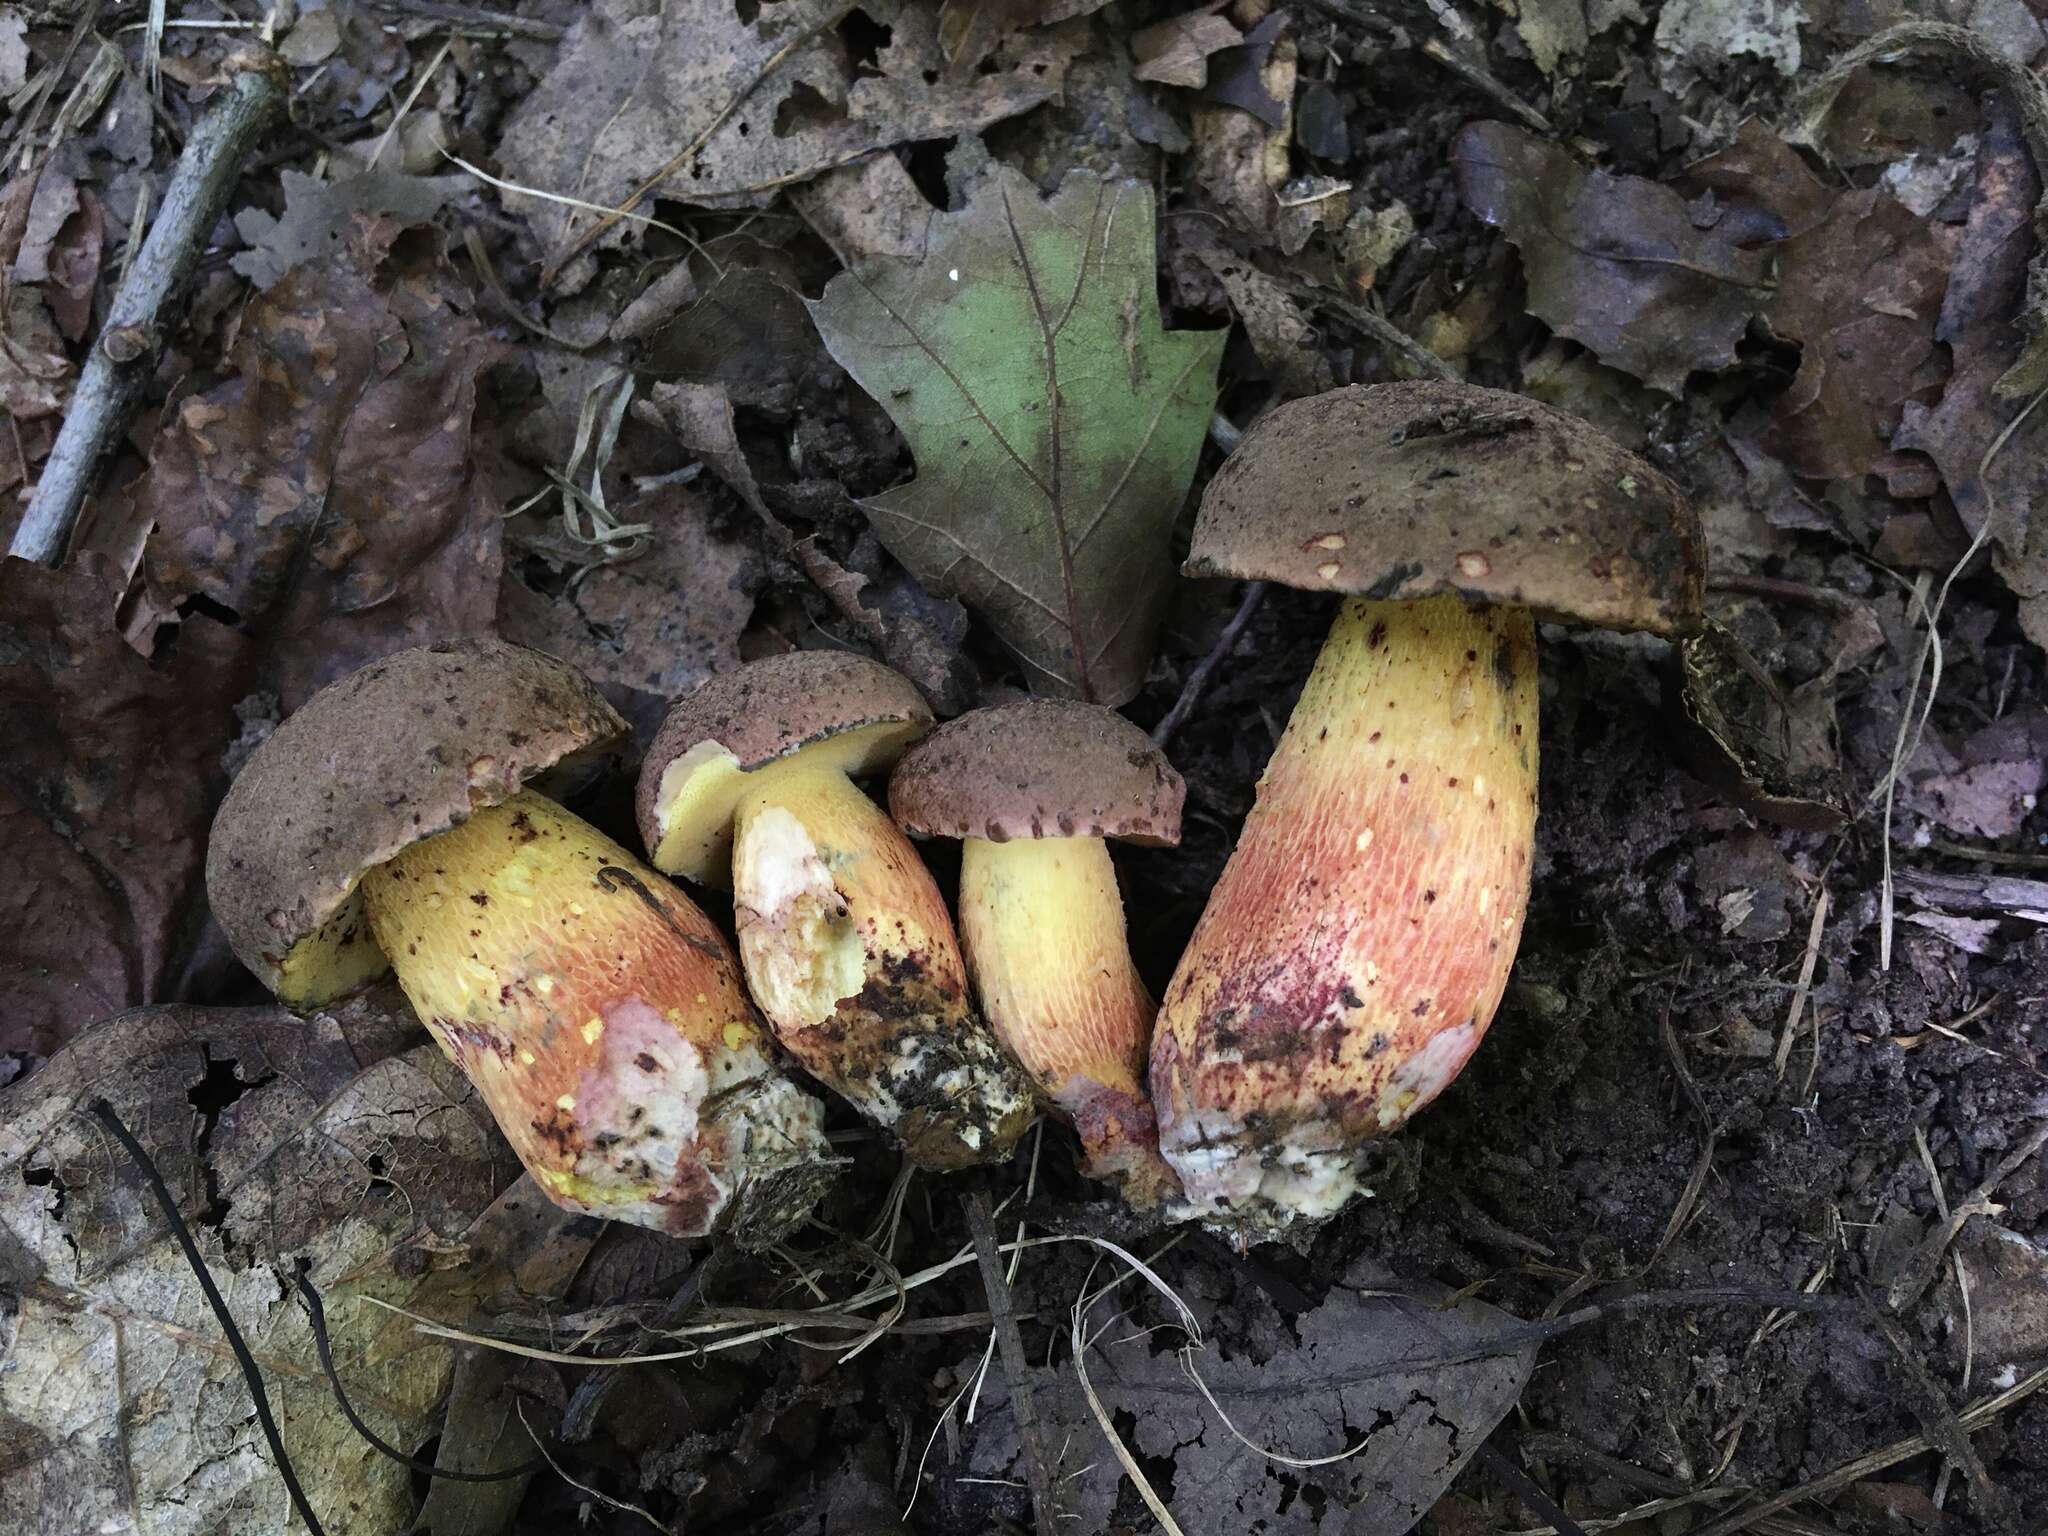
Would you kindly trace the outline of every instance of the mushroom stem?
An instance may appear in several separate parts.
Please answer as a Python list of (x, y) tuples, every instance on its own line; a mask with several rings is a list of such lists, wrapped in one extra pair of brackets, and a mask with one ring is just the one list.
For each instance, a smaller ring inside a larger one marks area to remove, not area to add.
[(1152, 1207), (1178, 1195), (1178, 1182), (1159, 1154), (1156, 1118), (1141, 1082), (1157, 1008), (1132, 963), (1115, 869), (1103, 838), (963, 840), (959, 906), (961, 935), (980, 1001), (999, 1039), (1080, 1135), (1089, 1177), (1116, 1181), (1131, 1204)]
[(370, 925), (415, 1010), (447, 1054), (470, 1076), (526, 1167), (557, 1203), (691, 1237), (729, 1226), (748, 1243), (774, 1242), (808, 1211), (830, 1176), (821, 1105), (774, 1069), (730, 950), (708, 918), (669, 884), (595, 829), (539, 795), (521, 791), (498, 805), (478, 807), (462, 825), (412, 845), (364, 874), (361, 887)]
[(940, 892), (904, 834), (836, 765), (798, 757), (750, 773), (735, 812), (733, 877), (739, 946), (749, 985), (781, 1043), (805, 1069), (896, 1135), (917, 1164), (942, 1170), (1007, 1156), (1035, 1115), (1031, 1088), (969, 1005), (963, 956)]
[(1404, 602), (1346, 601), (1257, 790), (1256, 803), (1165, 995), (1150, 1067), (1163, 1151), (1196, 1207), (1243, 1236), (1262, 1237), (1333, 1214), (1358, 1188), (1358, 1149), (1394, 1129), (1451, 1082), (1488, 1027), (1506, 984), (1526, 908), (1536, 802), (1537, 736), (1536, 643), (1530, 612), (1443, 597)]

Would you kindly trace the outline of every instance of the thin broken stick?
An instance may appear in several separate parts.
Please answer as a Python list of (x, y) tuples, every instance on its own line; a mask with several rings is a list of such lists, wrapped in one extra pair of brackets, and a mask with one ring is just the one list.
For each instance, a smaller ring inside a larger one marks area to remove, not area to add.
[(977, 1193), (967, 1203), (968, 1220), (994, 1326), (994, 1333), (1008, 1383), (1018, 1437), (1024, 1450), (1038, 1536), (1058, 1536), (1052, 1470), (1040, 1435), (1031, 1388), (1030, 1369), (1014, 1313), (1009, 1285), (1003, 1273), (997, 1236), (987, 1201)]
[(252, 47), (237, 52), (225, 66), (231, 78), (184, 147), (149, 233), (111, 304), (105, 324), (90, 351), (55, 442), (10, 546), (9, 555), (50, 565), (61, 562), (104, 453), (124, 434), (144, 385), (151, 379), (181, 296), (192, 279), (209, 238), (258, 141), (285, 109), (289, 80), (281, 61), (267, 50)]

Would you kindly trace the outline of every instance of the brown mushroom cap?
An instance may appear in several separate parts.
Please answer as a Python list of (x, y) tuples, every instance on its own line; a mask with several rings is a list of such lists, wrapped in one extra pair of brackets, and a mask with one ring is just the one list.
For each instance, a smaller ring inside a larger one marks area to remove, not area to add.
[(550, 656), (493, 639), (465, 639), (405, 650), (360, 669), (320, 691), (259, 746), (231, 787), (214, 820), (207, 860), (208, 896), (238, 958), (275, 992), (296, 947), (317, 936), (339, 960), (334, 989), (312, 977), (286, 1000), (312, 1007), (385, 969), (359, 911), (356, 886), (364, 871), (467, 819), (473, 806), (498, 803), (571, 754), (605, 747), (625, 734), (625, 722), (585, 677)]
[(1257, 423), (1211, 481), (1201, 504), (1185, 573), (1276, 581), (1297, 588), (1392, 600), (1453, 592), (1475, 601), (1526, 606), (1551, 619), (1667, 634), (1690, 628), (1702, 607), (1706, 562), (1703, 531), (1684, 497), (1665, 476), (1590, 425), (1523, 396), (1454, 383), (1431, 381), (1342, 388), (1282, 405)]
[(723, 883), (729, 871), (719, 866), (729, 853), (731, 820), (741, 792), (739, 776), (811, 748), (834, 742), (833, 762), (854, 777), (888, 770), (907, 746), (932, 728), (932, 712), (911, 681), (875, 660), (840, 652), (800, 651), (758, 660), (715, 676), (671, 706), (648, 751), (638, 785), (635, 811), (643, 840), (656, 867), (702, 882)]
[(1143, 731), (1111, 709), (1074, 701), (1035, 700), (974, 711), (950, 722), (906, 753), (891, 779), (888, 802), (896, 821), (913, 834), (994, 841), (1071, 836), (1117, 838), (1153, 845), (1178, 844), (1185, 787), (1181, 777)]

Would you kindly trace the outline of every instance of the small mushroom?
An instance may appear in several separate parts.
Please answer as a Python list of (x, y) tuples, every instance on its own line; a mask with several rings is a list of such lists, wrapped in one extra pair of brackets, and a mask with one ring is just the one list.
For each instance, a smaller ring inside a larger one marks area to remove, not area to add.
[(831, 1177), (821, 1104), (778, 1070), (730, 949), (710, 920), (677, 889), (602, 834), (527, 785), (579, 754), (597, 754), (624, 733), (624, 723), (586, 679), (552, 658), (494, 640), (466, 640), (403, 651), (351, 674), (315, 695), (256, 750), (228, 793), (214, 822), (206, 871), (210, 901), (238, 957), (290, 1007), (317, 1008), (391, 970), (441, 1048), (467, 1072), (538, 1185), (561, 1206), (690, 1237), (730, 1228), (743, 1243), (773, 1243), (806, 1214)]
[(943, 1170), (1007, 1157), (1036, 1114), (1030, 1086), (971, 1007), (959, 944), (938, 888), (904, 834), (851, 779), (886, 772), (910, 744), (931, 730), (932, 714), (909, 680), (865, 658), (829, 652), (799, 652), (756, 661), (712, 678), (669, 710), (649, 752), (638, 788), (639, 825), (656, 867), (703, 883), (732, 884), (740, 952), (751, 991), (783, 1045), (803, 1067), (897, 1137), (916, 1164)]
[(1150, 1068), (1163, 1152), (1197, 1209), (1244, 1240), (1332, 1215), (1358, 1188), (1360, 1146), (1400, 1125), (1454, 1079), (1494, 1016), (1516, 951), (1527, 901), (1537, 794), (1537, 617), (1670, 635), (1697, 621), (1704, 588), (1705, 549), (1697, 521), (1668, 479), (1588, 425), (1517, 395), (1436, 382), (1340, 389), (1279, 407), (1250, 431), (1203, 496), (1187, 574), (1251, 578), (1348, 595), (1258, 787), (1256, 803), (1164, 997)]
[(1178, 1195), (1178, 1182), (1159, 1155), (1156, 1122), (1142, 1079), (1156, 1008), (1129, 954), (1123, 904), (1105, 838), (1171, 846), (1179, 841), (1184, 782), (1142, 731), (1111, 710), (1078, 702), (1035, 701), (975, 711), (946, 724), (906, 753), (890, 781), (890, 808), (898, 823), (915, 835), (961, 838), (960, 931), (977, 996), (999, 1039), (1080, 1135), (1089, 1176), (1116, 1181), (1133, 1205), (1154, 1207)]

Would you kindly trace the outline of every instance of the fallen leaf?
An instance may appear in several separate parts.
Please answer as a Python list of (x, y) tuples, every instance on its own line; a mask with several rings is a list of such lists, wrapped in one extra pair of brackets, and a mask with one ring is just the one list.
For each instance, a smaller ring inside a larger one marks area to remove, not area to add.
[[(799, 539), (769, 508), (737, 437), (730, 401), (716, 385), (660, 384), (633, 409), (642, 419), (669, 429), (686, 451), (702, 458), (758, 517), (774, 552), (832, 603), (833, 607), (886, 662), (909, 677), (934, 702), (956, 712), (969, 706), (967, 669), (960, 653), (964, 633), (947, 634), (916, 603), (896, 602), (891, 609), (877, 608), (865, 599), (871, 577), (849, 569), (826, 552), (815, 535)], [(959, 630), (966, 628), (963, 610)]]
[[(1006, 38), (988, 62), (993, 67), (964, 81), (945, 80), (935, 10), (899, 0), (863, 0), (860, 10), (890, 38), (871, 58), (854, 58), (833, 29), (854, 7), (843, 0), (786, 0), (745, 21), (736, 6), (636, 0), (598, 0), (572, 28), (550, 73), (512, 112), (497, 150), (502, 175), (514, 183), (615, 208), (673, 164), (657, 195), (670, 200), (717, 207), (758, 206), (792, 184), (897, 143), (961, 135), (1040, 104), (1058, 93), (1064, 66), (1063, 47), (1044, 29)], [(593, 214), (554, 202), (512, 197), (550, 251), (593, 222)], [(624, 220), (607, 237), (623, 241), (636, 227)]]
[(1243, 44), (1244, 36), (1226, 17), (1217, 14), (1223, 7), (1221, 0), (1201, 8), (1133, 32), (1130, 43), (1136, 62), (1134, 79), (1198, 90), (1207, 84), (1209, 55)]
[(1773, 418), (1760, 443), (1798, 474), (1814, 478), (1851, 478), (1863, 475), (1886, 449), (1905, 402), (1940, 377), (1934, 370), (1936, 322), (1948, 282), (1950, 257), (1929, 222), (1917, 217), (1881, 186), (1840, 194), (1821, 223), (1777, 247), (1778, 287), (1764, 315), (1773, 332), (1802, 343), (1798, 374), (1773, 405)]
[[(1217, 1404), (1207, 1403), (1172, 1352), (1100, 1347), (1088, 1357), (1089, 1379), (1141, 1463), (1171, 1463), (1171, 1508), (1188, 1531), (1260, 1531), (1269, 1536), (1308, 1536), (1330, 1530), (1400, 1536), (1422, 1517), (1518, 1399), (1534, 1364), (1533, 1348), (1447, 1366), (1388, 1368), (1403, 1357), (1428, 1357), (1480, 1344), (1517, 1321), (1485, 1303), (1469, 1300), (1446, 1306), (1447, 1290), (1398, 1280), (1371, 1260), (1360, 1260), (1318, 1306), (1294, 1319), (1295, 1337), (1282, 1330), (1271, 1347), (1224, 1361), (1212, 1347), (1196, 1355), (1196, 1366)], [(1034, 1373), (1040, 1412), (1057, 1420), (1052, 1446), (1063, 1446), (1061, 1512), (1076, 1515), (1075, 1529), (1108, 1530), (1122, 1480), (1070, 1368)], [(968, 1457), (973, 1475), (1021, 1478), (1021, 1459), (1005, 1416), (1000, 1431), (979, 1434)], [(1292, 1458), (1334, 1457), (1355, 1446), (1358, 1453), (1317, 1466), (1278, 1465), (1243, 1441)], [(984, 1409), (1001, 1384), (994, 1373), (984, 1389)], [(1324, 1512), (1343, 1511), (1339, 1527)]]
[(1217, 210), (1241, 233), (1262, 239), (1269, 235), (1278, 210), (1277, 193), (1290, 174), (1291, 115), (1297, 79), (1298, 50), (1293, 38), (1283, 35), (1287, 13), (1273, 12), (1247, 35), (1244, 46), (1219, 52), (1211, 61), (1211, 84), (1190, 114), (1192, 151), (1188, 166), (1193, 178)]
[(1682, 95), (1701, 79), (1720, 74), (1734, 55), (1745, 55), (1765, 60), (1783, 77), (1797, 74), (1801, 59), (1799, 27), (1808, 17), (1798, 0), (1667, 0), (1658, 13), (1655, 43), (1660, 55), (1660, 82), (1666, 90)]
[(1520, 0), (1516, 28), (1537, 67), (1547, 76), (1555, 76), (1563, 59), (1582, 59), (1589, 40), (1589, 23), (1584, 0)]
[(1246, 331), (1256, 356), (1269, 372), (1282, 399), (1297, 398), (1327, 390), (1335, 384), (1330, 365), (1319, 344), (1319, 333), (1283, 283), (1222, 243), (1210, 232), (1199, 228), (1189, 232), (1187, 244), (1215, 277)]
[(2048, 713), (2037, 707), (2019, 710), (1974, 731), (1952, 746), (1937, 734), (1926, 734), (1901, 781), (1897, 803), (1903, 811), (1930, 820), (1964, 839), (2001, 839), (2015, 834), (2033, 814), (2048, 777)]
[(1224, 333), (1166, 333), (1156, 303), (1154, 206), (1149, 188), (1075, 172), (1049, 201), (1013, 172), (1002, 169), (964, 210), (934, 219), (931, 254), (921, 265), (880, 265), (834, 278), (811, 311), (832, 355), (889, 411), (918, 459), (914, 481), (862, 503), (883, 542), (928, 588), (959, 597), (983, 615), (1028, 671), (1034, 688), (1119, 704), (1143, 681), (1172, 572), (1167, 537), (1187, 490), (1211, 412)]
[(2020, 625), (2037, 644), (2048, 645), (2048, 517), (2036, 509), (2048, 508), (2048, 412), (2000, 396), (1996, 382), (2020, 357), (2024, 338), (2016, 320), (2022, 314), (2040, 180), (2008, 111), (1999, 108), (1988, 121), (1977, 168), (1976, 189), (1935, 335), (1951, 348), (1954, 371), (1934, 406), (1906, 404), (1894, 446), (1922, 450), (1933, 460), (1964, 524), (1974, 534), (1990, 519), (1997, 570), (2019, 599)]
[(115, 608), (125, 584), (118, 570), (90, 554), (56, 571), (12, 558), (0, 563), (0, 843), (8, 852), (0, 867), (0, 1050), (48, 1054), (97, 1018), (163, 997), (177, 961), (178, 938), (196, 902), (213, 794), (222, 782), (220, 758), (237, 729), (232, 711), (244, 642), (203, 616), (181, 626), (170, 656), (155, 664), (130, 649), (115, 626)]
[(926, 253), (928, 227), (935, 209), (895, 155), (883, 154), (866, 158), (854, 165), (832, 169), (788, 191), (789, 200), (847, 266), (884, 257), (919, 259)]
[(26, 84), (30, 62), (26, 38), (27, 22), (15, 6), (0, 7), (0, 94), (10, 95)]
[(417, 1035), (402, 1007), (365, 1000), (303, 1019), (281, 1009), (154, 1009), (115, 1016), (79, 1038), (37, 1074), (0, 1092), (0, 1276), (15, 1304), (0, 1359), (0, 1527), (44, 1530), (59, 1509), (69, 1531), (135, 1530), (170, 1536), (231, 1530), (253, 1536), (298, 1529), (223, 1337), (139, 1175), (85, 1108), (105, 1097), (157, 1162), (260, 1366), (288, 1453), (315, 1509), (334, 1536), (384, 1536), (411, 1516), (411, 1473), (369, 1446), (343, 1418), (316, 1361), (309, 1321), (290, 1278), (302, 1259), (324, 1295), (337, 1366), (357, 1407), (383, 1437), (415, 1450), (432, 1435), (449, 1375), (449, 1353), (423, 1340), (381, 1365), (364, 1360), (364, 1347), (382, 1316), (364, 1297), (403, 1303), (413, 1288), (388, 1262), (394, 1246), (416, 1231), (457, 1239), (518, 1170), (459, 1072), (431, 1046), (401, 1047)]
[(720, 276), (693, 306), (646, 337), (641, 360), (647, 371), (722, 387), (732, 403), (786, 418), (794, 412), (798, 387), (804, 376), (823, 362), (815, 331), (808, 321), (803, 299), (784, 284), (757, 269), (733, 267)]
[(280, 217), (252, 207), (235, 214), (236, 229), (248, 247), (230, 258), (230, 266), (267, 292), (293, 268), (342, 255), (358, 216), (385, 217), (407, 226), (426, 223), (466, 187), (461, 177), (426, 178), (371, 171), (333, 182), (285, 168), (281, 174), (286, 207)]
[(655, 487), (614, 508), (620, 523), (652, 525), (646, 552), (634, 558), (593, 567), (558, 597), (541, 596), (507, 566), (499, 608), (499, 629), (506, 638), (556, 655), (600, 682), (637, 690), (666, 704), (711, 676), (739, 665), (738, 639), (753, 612), (758, 563), (746, 543), (713, 534), (703, 497), (686, 485), (671, 483)]
[(447, 281), (432, 253), (394, 254), (395, 224), (357, 224), (357, 236), (334, 257), (297, 268), (248, 307), (222, 383), (183, 398), (165, 415), (135, 500), (154, 525), (144, 562), (153, 598), (168, 612), (197, 594), (230, 611), (267, 646), (266, 677), (289, 711), (327, 682), (398, 648), (491, 629), (496, 607), (500, 559), (500, 517), (479, 474), (470, 443), (480, 375), (500, 351), (469, 310), (470, 294)]
[(1587, 346), (1604, 361), (1675, 397), (1681, 394), (1689, 371), (1728, 366), (1751, 317), (1767, 298), (1765, 258), (1757, 252), (1739, 248), (1717, 229), (1698, 229), (1676, 190), (1642, 178), (1610, 175), (1583, 166), (1568, 151), (1504, 122), (1478, 122), (1460, 131), (1453, 143), (1454, 168), (1462, 199), (1480, 218), (1502, 229), (1521, 253), (1530, 310), (1556, 331)]

